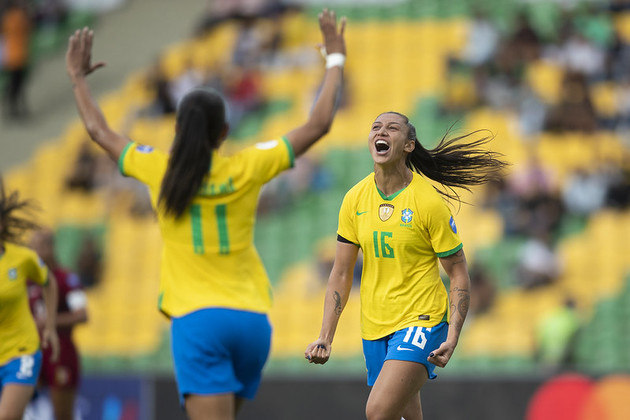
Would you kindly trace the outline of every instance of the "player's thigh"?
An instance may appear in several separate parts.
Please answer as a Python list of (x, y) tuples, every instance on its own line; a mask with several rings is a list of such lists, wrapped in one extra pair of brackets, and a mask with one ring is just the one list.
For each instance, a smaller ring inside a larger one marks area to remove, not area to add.
[(55, 420), (72, 420), (73, 418), (74, 405), (76, 394), (76, 389), (72, 388), (59, 388), (55, 387), (50, 389), (50, 397), (52, 402), (55, 415)]
[(369, 420), (379, 420), (392, 419), (399, 420), (403, 412), (412, 398), (418, 394), (421, 388), (428, 379), (428, 374), (424, 365), (415, 362), (396, 360), (386, 360), (376, 381), (370, 393), (366, 407), (366, 415)]
[(0, 396), (0, 420), (21, 420), (25, 409), (33, 394), (34, 390), (34, 386), (30, 385), (17, 384), (13, 383), (8, 383), (3, 386)]
[(235, 398), (233, 393), (228, 394), (206, 395), (187, 395), (185, 401), (185, 408), (190, 420), (233, 420), (235, 417)]

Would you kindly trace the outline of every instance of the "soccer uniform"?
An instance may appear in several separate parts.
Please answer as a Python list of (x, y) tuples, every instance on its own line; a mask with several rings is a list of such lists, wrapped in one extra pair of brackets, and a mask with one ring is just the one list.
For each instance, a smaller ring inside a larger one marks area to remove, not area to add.
[[(125, 148), (119, 159), (119, 169), (123, 175), (134, 177), (148, 186), (153, 206), (157, 211), (163, 242), (160, 289), (158, 308), (172, 320), (173, 350), (176, 376), (181, 397), (187, 394), (211, 394), (233, 392), (238, 396), (253, 398), (260, 379), (260, 374), (269, 351), (271, 329), (266, 315), (271, 305), (271, 289), (268, 277), (253, 243), (254, 224), (259, 192), (263, 185), (284, 170), (293, 166), (294, 157), (292, 148), (286, 137), (253, 145), (230, 157), (223, 156), (217, 151), (213, 152), (210, 170), (198, 193), (185, 213), (177, 219), (165, 215), (157, 203), (169, 156), (161, 151), (131, 142)], [(256, 374), (240, 375), (235, 365), (246, 365)], [(237, 350), (241, 347), (254, 347), (250, 352)], [(235, 360), (243, 357), (253, 357), (253, 361)], [(222, 334), (214, 334), (212, 329), (222, 329)], [(245, 327), (253, 324), (257, 329)], [(202, 309), (204, 314), (195, 314)]]
[(40, 341), (36, 326), (30, 311), (27, 290), (27, 278), (44, 286), (48, 280), (48, 270), (36, 253), (28, 248), (12, 244), (4, 243), (5, 252), (0, 255), (0, 389), (6, 383), (16, 383), (30, 385), (36, 385), (41, 365)]
[(434, 350), (446, 339), (449, 305), (447, 292), (439, 276), (438, 257), (448, 257), (463, 248), (453, 218), (446, 204), (430, 183), (419, 174), (413, 173), (412, 181), (406, 188), (390, 196), (386, 196), (377, 188), (373, 172), (352, 188), (345, 196), (340, 210), (338, 233), (340, 240), (354, 243), (363, 250), (363, 268), (361, 284), (361, 331), (368, 370), (368, 384), (373, 385), (384, 361), (390, 359), (416, 361), (425, 365), (431, 378), (435, 377), (432, 364), (426, 361), (429, 353)]
[[(52, 350), (48, 348), (43, 350), (43, 362), (40, 382), (45, 386), (56, 388), (66, 388), (73, 389), (78, 386), (80, 374), (80, 362), (78, 352), (72, 338), (73, 326), (67, 327), (58, 327), (57, 332), (59, 340), (59, 356), (56, 362), (51, 361)], [(68, 272), (60, 268), (52, 270), (58, 286), (58, 296), (57, 313), (71, 312), (85, 308), (87, 300), (79, 278), (76, 274)], [(31, 283), (28, 289), (31, 310), (36, 318), (45, 316), (45, 309), (41, 287)]]

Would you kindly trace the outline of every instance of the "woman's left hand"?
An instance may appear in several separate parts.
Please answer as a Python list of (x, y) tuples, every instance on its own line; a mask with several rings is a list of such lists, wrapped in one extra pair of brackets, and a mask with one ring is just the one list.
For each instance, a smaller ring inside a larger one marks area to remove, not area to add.
[(447, 340), (440, 345), (440, 347), (432, 352), (427, 359), (430, 362), (437, 366), (442, 368), (446, 366), (452, 355), (456, 346), (456, 343), (452, 343)]
[(55, 328), (47, 325), (44, 328), (42, 332), (42, 347), (45, 348), (51, 347), (51, 361), (56, 362), (58, 358), (59, 354), (59, 348), (60, 348), (58, 336)]

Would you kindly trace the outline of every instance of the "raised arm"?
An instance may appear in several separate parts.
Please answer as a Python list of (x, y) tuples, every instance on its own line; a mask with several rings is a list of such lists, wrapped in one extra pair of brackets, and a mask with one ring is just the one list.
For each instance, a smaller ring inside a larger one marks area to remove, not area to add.
[(99, 106), (93, 98), (86, 80), (89, 74), (105, 65), (102, 61), (92, 66), (91, 56), (93, 37), (93, 32), (86, 27), (82, 30), (78, 30), (70, 37), (66, 57), (66, 69), (71, 81), (75, 100), (82, 121), (91, 139), (104, 149), (114, 161), (118, 161), (120, 154), (128, 142), (125, 137), (113, 131), (109, 126)]
[(461, 250), (448, 257), (440, 258), (441, 263), (450, 280), (450, 322), (446, 341), (437, 349), (430, 354), (428, 361), (440, 367), (444, 367), (449, 361), (458, 342), (462, 327), (468, 312), (470, 301), (470, 281), (466, 259), (463, 250)]
[(338, 30), (335, 12), (325, 9), (319, 16), (319, 23), (327, 56), (327, 68), (319, 94), (315, 102), (308, 120), (305, 124), (289, 132), (286, 136), (293, 148), (296, 157), (300, 155), (328, 132), (332, 124), (336, 108), (336, 104), (341, 90), (343, 78), (343, 68), (346, 52), (344, 34), (346, 21), (343, 17)]
[(305, 357), (310, 363), (323, 364), (327, 362), (331, 353), (331, 347), (340, 316), (347, 302), (352, 285), (353, 276), (353, 272), (358, 253), (358, 248), (356, 245), (338, 241), (337, 244), (335, 260), (328, 282), (324, 305), (324, 311), (322, 325), (319, 338), (308, 346), (305, 352)]

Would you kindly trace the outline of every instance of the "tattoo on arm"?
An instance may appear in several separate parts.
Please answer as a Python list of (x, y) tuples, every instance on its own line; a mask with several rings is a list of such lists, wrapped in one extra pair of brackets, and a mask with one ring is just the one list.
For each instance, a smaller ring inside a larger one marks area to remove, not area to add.
[(468, 289), (458, 288), (460, 287), (454, 287), (451, 291), (451, 302), (450, 304), (451, 316), (456, 315), (452, 321), (453, 325), (457, 331), (461, 331), (462, 327), (468, 311), (470, 303), (470, 293)]
[(333, 296), (335, 303), (334, 311), (337, 316), (341, 315), (342, 311), (342, 306), (340, 294), (336, 291), (334, 291)]
[(451, 267), (463, 263), (467, 262), (466, 261), (463, 250), (460, 250), (456, 252), (456, 253), (449, 257), (449, 260)]

